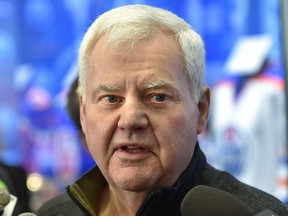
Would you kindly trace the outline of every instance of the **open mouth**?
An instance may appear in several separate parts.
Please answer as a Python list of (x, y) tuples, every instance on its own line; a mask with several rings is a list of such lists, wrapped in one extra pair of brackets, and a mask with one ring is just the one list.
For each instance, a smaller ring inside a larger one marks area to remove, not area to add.
[(140, 146), (124, 146), (120, 148), (122, 149), (120, 150), (122, 150), (129, 153), (139, 153), (146, 152), (149, 150)]

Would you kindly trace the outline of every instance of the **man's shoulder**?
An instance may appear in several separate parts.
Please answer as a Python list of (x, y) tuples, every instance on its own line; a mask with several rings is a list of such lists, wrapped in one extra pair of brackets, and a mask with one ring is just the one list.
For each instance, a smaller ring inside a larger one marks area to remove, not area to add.
[(49, 216), (54, 215), (52, 216), (63, 215), (67, 215), (71, 216), (76, 215), (78, 216), (85, 215), (81, 210), (74, 202), (71, 198), (67, 193), (64, 193), (50, 200), (45, 203), (37, 210), (36, 215), (39, 216)]

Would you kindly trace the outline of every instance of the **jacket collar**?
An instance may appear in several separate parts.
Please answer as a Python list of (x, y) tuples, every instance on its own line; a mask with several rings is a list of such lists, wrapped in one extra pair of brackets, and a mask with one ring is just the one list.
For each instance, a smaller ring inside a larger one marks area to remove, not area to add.
[[(188, 166), (184, 171), (179, 177), (175, 184), (171, 187), (167, 188), (163, 188), (153, 192), (148, 196), (142, 206), (139, 210), (137, 215), (180, 215), (180, 209), (181, 203), (185, 195), (195, 186), (200, 184), (202, 177), (204, 166), (206, 163), (206, 158), (204, 154), (201, 150), (197, 142), (192, 159)], [(158, 206), (155, 208), (153, 208), (153, 205)], [(161, 209), (161, 212), (158, 210)]]

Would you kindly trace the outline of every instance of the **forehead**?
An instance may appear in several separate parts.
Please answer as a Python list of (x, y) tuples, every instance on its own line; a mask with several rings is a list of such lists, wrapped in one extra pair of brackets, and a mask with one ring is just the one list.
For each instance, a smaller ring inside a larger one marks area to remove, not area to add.
[(142, 39), (137, 40), (133, 39), (125, 39), (120, 38), (117, 40), (110, 41), (108, 35), (103, 35), (97, 42), (94, 47), (90, 56), (90, 63), (93, 65), (101, 63), (102, 62), (97, 61), (97, 57), (115, 57), (119, 60), (125, 60), (125, 58), (136, 58), (141, 55), (148, 54), (155, 54), (163, 52), (167, 54), (165, 58), (170, 57), (172, 61), (178, 58), (183, 59), (182, 51), (179, 44), (173, 36), (168, 32), (164, 31), (165, 32), (159, 31), (149, 36), (151, 37), (146, 37)]
[(120, 40), (114, 44), (110, 44), (105, 35), (100, 38), (95, 45), (93, 51), (91, 55), (90, 62), (92, 65), (101, 64), (101, 62), (97, 60), (98, 57), (106, 58), (114, 57), (113, 61), (114, 60), (123, 61), (127, 59), (131, 60), (140, 61), (139, 57), (141, 58), (153, 55), (153, 58), (166, 58), (164, 59), (170, 58), (170, 61), (173, 61), (182, 59), (182, 52), (180, 46), (176, 40), (167, 33), (163, 32), (159, 32), (150, 37), (140, 40), (136, 41), (130, 40)]
[(158, 34), (151, 38), (139, 41), (133, 45), (133, 50), (131, 47), (123, 46), (118, 49), (114, 49), (107, 45), (107, 42), (105, 36), (101, 38), (94, 47), (90, 62), (92, 66), (87, 81), (87, 88), (97, 89), (101, 86), (106, 85), (105, 89), (117, 88), (122, 89), (126, 89), (132, 86), (142, 87), (146, 89), (165, 88), (168, 86), (181, 90), (179, 89), (187, 88), (189, 84), (187, 73), (185, 71), (184, 63), (178, 43), (167, 34)]

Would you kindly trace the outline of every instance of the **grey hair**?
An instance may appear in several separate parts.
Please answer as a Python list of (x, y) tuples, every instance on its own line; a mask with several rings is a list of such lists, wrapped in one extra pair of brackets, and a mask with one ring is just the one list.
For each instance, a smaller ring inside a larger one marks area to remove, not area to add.
[(91, 64), (90, 60), (91, 54), (96, 43), (104, 34), (107, 38), (107, 45), (113, 48), (119, 48), (119, 46), (124, 44), (126, 45), (129, 43), (132, 47), (135, 42), (146, 38), (160, 31), (165, 31), (170, 33), (173, 38), (178, 42), (183, 56), (185, 70), (188, 74), (191, 83), (190, 87), (192, 92), (192, 96), (195, 101), (198, 102), (206, 86), (205, 81), (205, 54), (204, 45), (201, 37), (196, 32), (192, 30), (188, 23), (176, 15), (166, 10), (145, 5), (128, 5), (113, 9), (103, 14), (96, 19), (89, 28), (84, 37), (80, 46), (78, 59), (79, 69), (79, 85), (78, 92), (83, 98), (85, 101), (85, 93), (87, 74), (91, 69)]

